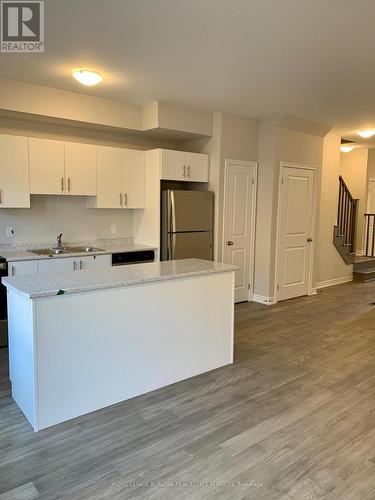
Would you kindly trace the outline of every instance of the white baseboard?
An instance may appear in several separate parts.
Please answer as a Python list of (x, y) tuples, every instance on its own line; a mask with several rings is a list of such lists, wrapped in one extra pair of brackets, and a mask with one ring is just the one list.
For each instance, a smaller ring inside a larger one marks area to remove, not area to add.
[(315, 289), (320, 289), (328, 287), (345, 283), (353, 281), (353, 277), (351, 276), (343, 276), (345, 277), (334, 278), (334, 279), (322, 281), (316, 284)]
[(276, 301), (275, 297), (270, 297), (264, 296), (254, 293), (253, 296), (252, 300), (255, 302), (260, 303), (264, 305), (272, 305), (277, 303), (277, 299)]

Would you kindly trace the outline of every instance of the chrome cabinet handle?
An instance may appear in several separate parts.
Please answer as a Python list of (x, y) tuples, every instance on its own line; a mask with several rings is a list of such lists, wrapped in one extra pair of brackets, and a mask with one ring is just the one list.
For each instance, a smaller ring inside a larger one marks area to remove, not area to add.
[(234, 245), (233, 241), (229, 241), (231, 240), (227, 241), (227, 245), (229, 246), (233, 246)]
[(79, 267), (81, 271), (83, 268), (83, 261), (82, 260), (79, 261), (80, 263)]
[(123, 204), (122, 199), (122, 193), (119, 193), (119, 199), (120, 197), (119, 202), (120, 206), (124, 205)]
[(190, 178), (191, 169), (190, 164), (187, 168), (187, 177)]
[(64, 177), (62, 177), (61, 180), (61, 191), (63, 195), (64, 192)]
[(307, 242), (310, 242), (308, 243), (313, 242), (313, 240), (310, 236), (308, 239), (307, 237)]
[(0, 204), (2, 204), (3, 203), (2, 190), (0, 190)]
[(73, 261), (73, 270), (76, 271), (77, 269), (77, 262), (75, 261)]
[(15, 268), (12, 264), (11, 269), (11, 276), (15, 276), (16, 273)]
[(126, 207), (128, 204), (128, 198), (127, 193), (124, 193), (124, 201), (125, 199), (124, 203)]
[(184, 165), (183, 168), (183, 173), (182, 175), (185, 179), (186, 175), (186, 165)]
[(72, 178), (68, 177), (68, 190), (69, 194), (71, 190), (71, 179)]

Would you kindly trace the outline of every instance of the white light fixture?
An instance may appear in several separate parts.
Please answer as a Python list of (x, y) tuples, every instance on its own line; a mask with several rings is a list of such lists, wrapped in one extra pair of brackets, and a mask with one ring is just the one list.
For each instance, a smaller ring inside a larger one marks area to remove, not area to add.
[(102, 75), (99, 73), (93, 70), (85, 69), (76, 69), (72, 72), (72, 76), (79, 82), (84, 85), (89, 86), (93, 86), (99, 84), (103, 79)]
[(358, 131), (358, 135), (363, 138), (369, 138), (375, 135), (375, 130), (371, 129), (366, 130)]
[(352, 151), (355, 148), (352, 146), (346, 145), (341, 145), (340, 150), (340, 151), (344, 153), (348, 153)]

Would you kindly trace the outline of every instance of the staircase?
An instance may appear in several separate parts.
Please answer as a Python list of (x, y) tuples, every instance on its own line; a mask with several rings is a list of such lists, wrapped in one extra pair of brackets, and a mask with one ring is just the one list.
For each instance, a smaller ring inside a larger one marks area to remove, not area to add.
[(365, 214), (365, 228), (366, 232), (365, 249), (365, 256), (359, 257), (355, 255), (355, 249), (357, 225), (358, 199), (354, 199), (349, 190), (342, 177), (340, 175), (339, 180), (339, 191), (338, 208), (337, 225), (334, 226), (333, 239), (333, 243), (346, 264), (353, 264), (353, 280), (359, 282), (367, 282), (375, 280), (375, 214)]
[(355, 246), (357, 222), (357, 214), (358, 200), (353, 198), (341, 175), (339, 178), (339, 191), (338, 206), (337, 225), (334, 226), (333, 241), (334, 245), (347, 265), (354, 264), (355, 258)]
[(375, 218), (375, 214), (369, 213), (364, 214), (365, 220), (365, 257), (356, 257), (353, 269), (353, 280), (359, 282), (375, 281), (375, 236), (374, 232)]

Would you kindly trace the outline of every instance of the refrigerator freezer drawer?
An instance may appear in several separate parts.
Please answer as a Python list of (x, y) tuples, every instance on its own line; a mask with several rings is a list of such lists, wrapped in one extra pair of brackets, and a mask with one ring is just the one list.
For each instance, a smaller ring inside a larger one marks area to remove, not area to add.
[(173, 260), (193, 258), (199, 258), (209, 260), (213, 260), (213, 249), (212, 232), (186, 232), (184, 233), (168, 233), (168, 239), (167, 260)]

